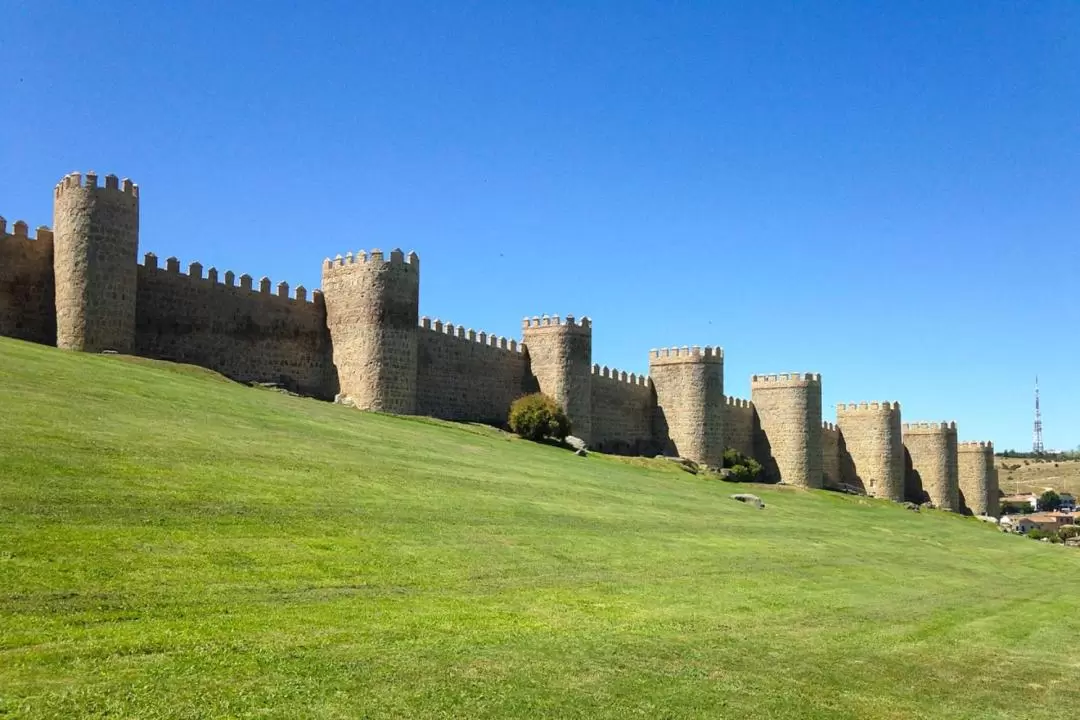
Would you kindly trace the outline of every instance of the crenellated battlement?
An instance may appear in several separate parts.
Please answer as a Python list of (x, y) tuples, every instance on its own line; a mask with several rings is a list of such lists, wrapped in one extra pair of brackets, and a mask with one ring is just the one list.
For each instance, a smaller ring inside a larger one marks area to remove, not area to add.
[(520, 354), (524, 348), (524, 344), (519, 344), (516, 340), (481, 331), (477, 332), (471, 328), (466, 329), (465, 326), (443, 321), (437, 318), (433, 319), (426, 316), (420, 318), (418, 325), (420, 329), (448, 336), (494, 349), (506, 351), (511, 353)]
[(739, 398), (732, 396), (726, 396), (726, 403), (728, 407), (748, 409), (753, 407), (753, 403), (749, 400)]
[(371, 267), (383, 264), (400, 265), (407, 266), (415, 270), (419, 270), (419, 256), (411, 250), (407, 255), (399, 248), (392, 249), (387, 258), (381, 249), (373, 249), (369, 252), (364, 250), (359, 250), (355, 255), (350, 251), (343, 256), (339, 254), (333, 259), (328, 258), (324, 259), (323, 266), (324, 273), (337, 271), (341, 268), (362, 267)]
[(279, 282), (275, 288), (270, 279), (264, 276), (260, 279), (258, 289), (254, 287), (253, 277), (248, 274), (239, 275), (239, 285), (235, 284), (237, 277), (233, 271), (226, 271), (222, 277), (216, 267), (209, 267), (204, 278), (202, 264), (196, 261), (189, 263), (186, 272), (182, 272), (180, 260), (173, 255), (165, 260), (165, 268), (160, 268), (158, 257), (152, 252), (146, 252), (140, 265), (146, 271), (177, 275), (194, 281), (237, 291), (243, 291), (293, 303), (319, 303), (323, 302), (322, 293), (316, 288), (309, 299), (307, 289), (301, 285), (296, 286), (294, 293), (290, 296), (290, 285), (286, 282)]
[(993, 451), (993, 445), (992, 441), (966, 441), (957, 443), (957, 448), (958, 452), (980, 452)]
[(957, 426), (953, 420), (949, 422), (918, 422), (904, 423), (901, 428), (905, 434), (936, 434), (955, 433)]
[(723, 363), (724, 355), (723, 349), (718, 346), (681, 346), (656, 349), (651, 349), (649, 353), (649, 365), (695, 363)]
[(605, 366), (594, 364), (591, 371), (593, 378), (607, 379), (616, 382), (624, 383), (635, 386), (645, 387), (649, 385), (651, 379), (646, 375), (638, 375), (634, 373), (629, 373)]
[(54, 232), (47, 226), (39, 226), (35, 229), (33, 237), (29, 233), (29, 226), (24, 220), (15, 220), (11, 228), (11, 233), (8, 232), (7, 221), (4, 217), (0, 216), (0, 239), (9, 238), (48, 243), (50, 244), (54, 242)]
[(803, 387), (821, 384), (821, 376), (817, 373), (778, 373), (780, 374), (752, 375), (751, 380), (751, 388)]
[(135, 198), (139, 198), (139, 186), (127, 178), (121, 179), (113, 174), (109, 174), (104, 177), (104, 184), (99, 184), (99, 177), (93, 170), (86, 173), (73, 172), (66, 175), (54, 186), (54, 197), (59, 198), (67, 191), (75, 188), (86, 189), (111, 190), (129, 195)]
[(523, 319), (522, 324), (523, 330), (534, 330), (546, 328), (561, 328), (563, 332), (570, 331), (591, 331), (591, 319), (586, 316), (582, 316), (579, 321), (575, 321), (575, 316), (571, 315), (567, 315), (563, 321), (558, 314), (549, 316), (545, 314), (541, 316), (527, 317)]
[(882, 412), (891, 413), (900, 411), (900, 403), (891, 401), (877, 402), (864, 402), (855, 403), (840, 403), (836, 406), (837, 412), (855, 413), (856, 412)]
[(839, 430), (839, 427), (834, 423), (827, 421), (822, 421), (822, 427), (823, 431), (828, 432), (835, 432)]

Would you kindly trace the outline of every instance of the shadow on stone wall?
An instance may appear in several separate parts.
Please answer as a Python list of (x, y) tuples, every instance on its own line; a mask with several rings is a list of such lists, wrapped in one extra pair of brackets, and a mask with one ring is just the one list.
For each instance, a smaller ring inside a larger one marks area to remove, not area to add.
[(906, 447), (904, 448), (905, 480), (905, 500), (918, 504), (930, 502), (929, 494), (924, 489), (920, 474), (914, 469), (912, 459)]

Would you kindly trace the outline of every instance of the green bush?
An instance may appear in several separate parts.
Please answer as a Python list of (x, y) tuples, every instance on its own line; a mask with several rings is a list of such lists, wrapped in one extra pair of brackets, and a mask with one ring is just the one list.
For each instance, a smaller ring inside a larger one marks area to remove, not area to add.
[(745, 455), (730, 447), (723, 453), (723, 468), (730, 470), (729, 479), (739, 482), (754, 482), (759, 480), (762, 470), (762, 466), (756, 460)]
[(562, 440), (571, 433), (571, 425), (563, 409), (551, 398), (541, 393), (535, 393), (520, 398), (512, 404), (508, 419), (509, 428), (521, 437), (536, 441), (548, 438)]

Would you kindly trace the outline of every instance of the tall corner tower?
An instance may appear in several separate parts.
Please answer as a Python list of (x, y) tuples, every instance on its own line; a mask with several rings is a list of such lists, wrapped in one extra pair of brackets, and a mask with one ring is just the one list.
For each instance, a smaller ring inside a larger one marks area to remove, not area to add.
[(351, 253), (324, 262), (322, 273), (322, 289), (341, 393), (350, 397), (359, 408), (397, 414), (413, 414), (416, 410), (417, 392), (419, 296), (420, 265), (418, 256), (412, 252), (406, 257), (400, 249), (392, 250), (388, 259), (376, 248), (368, 254), (361, 250), (355, 257)]
[(998, 516), (999, 508), (997, 471), (994, 465), (994, 451), (992, 442), (958, 442), (958, 480), (963, 508), (976, 515)]
[(903, 424), (903, 442), (911, 461), (911, 472), (913, 476), (908, 483), (909, 488), (914, 488), (920, 482), (923, 491), (937, 508), (953, 512), (962, 512), (959, 500), (957, 430), (955, 422), (921, 422)]
[(900, 502), (904, 501), (905, 483), (905, 469), (901, 414), (899, 402), (882, 402), (839, 404), (836, 411), (837, 425), (841, 430), (855, 476), (847, 481), (862, 485), (868, 495)]
[(812, 373), (785, 373), (751, 376), (752, 401), (758, 412), (763, 439), (762, 460), (770, 479), (808, 488), (819, 488), (823, 487), (822, 468), (823, 461), (821, 375)]
[(524, 319), (522, 331), (532, 374), (536, 377), (541, 392), (551, 397), (563, 407), (570, 421), (573, 434), (587, 442), (591, 442), (592, 334), (591, 321), (585, 316), (578, 322), (569, 314), (563, 322), (559, 316), (545, 316)]
[(724, 393), (724, 355), (721, 347), (681, 347), (650, 351), (649, 370), (656, 394), (658, 439), (666, 442), (668, 451), (706, 465), (721, 466), (725, 447), (725, 423), (727, 412), (727, 403)]
[(139, 189), (132, 181), (107, 174), (102, 187), (96, 173), (66, 175), (54, 189), (54, 252), (53, 259), (57, 324), (57, 347), (90, 352), (108, 350), (129, 354), (134, 349), (139, 225)]

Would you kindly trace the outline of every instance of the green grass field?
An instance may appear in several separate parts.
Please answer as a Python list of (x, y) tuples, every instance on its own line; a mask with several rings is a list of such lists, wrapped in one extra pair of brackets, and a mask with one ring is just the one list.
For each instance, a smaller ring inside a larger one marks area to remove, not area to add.
[(118, 357), (80, 355), (0, 339), (0, 718), (208, 718), (1058, 718), (1080, 704), (1080, 551), (1001, 534), (976, 520), (820, 491), (754, 487), (768, 505), (760, 511), (727, 498), (742, 487), (696, 477), (657, 462), (628, 461), (526, 443), (489, 429), (377, 415), (233, 384), (201, 370)]

